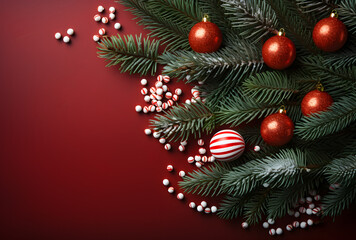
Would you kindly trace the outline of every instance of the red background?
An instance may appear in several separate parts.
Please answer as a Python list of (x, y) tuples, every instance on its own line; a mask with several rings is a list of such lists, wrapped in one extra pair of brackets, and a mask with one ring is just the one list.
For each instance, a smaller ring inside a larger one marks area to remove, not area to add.
[[(148, 124), (148, 117), (134, 112), (134, 105), (143, 103), (139, 83), (140, 77), (120, 74), (117, 68), (105, 68), (105, 62), (96, 56), (96, 46), (91, 37), (103, 25), (94, 22), (92, 18), (98, 5), (102, 4), (107, 8), (113, 5), (118, 9), (117, 20), (123, 24), (122, 34), (146, 32), (132, 20), (133, 16), (120, 5), (111, 1), (80, 0), (72, 1), (19, 0), (15, 1), (1, 1), (0, 10), (2, 22), (0, 44), (0, 106), (1, 110), (0, 131), (1, 141), (0, 148), (0, 239), (184, 239), (216, 239), (259, 239), (267, 237), (267, 231), (260, 226), (253, 227), (246, 231), (240, 228), (241, 219), (230, 221), (219, 220), (216, 216), (200, 214), (188, 208), (186, 201), (180, 202), (173, 195), (169, 195), (161, 182), (163, 178), (169, 177), (175, 187), (179, 177), (164, 170), (167, 164), (172, 163), (176, 169), (188, 170), (186, 161), (187, 153), (164, 151), (161, 145), (142, 133)], [(332, 239), (336, 238), (347, 239), (352, 235), (355, 222), (352, 211), (348, 211), (334, 223), (330, 221), (320, 226), (284, 234), (284, 239)], [(68, 27), (73, 27), (77, 33), (69, 46), (53, 38), (56, 31), (64, 33)], [(292, 219), (285, 219), (276, 221), (282, 227)], [(187, 195), (187, 199), (199, 201), (203, 199)], [(116, 30), (109, 24), (109, 34), (115, 34)], [(190, 152), (197, 146), (191, 143)]]

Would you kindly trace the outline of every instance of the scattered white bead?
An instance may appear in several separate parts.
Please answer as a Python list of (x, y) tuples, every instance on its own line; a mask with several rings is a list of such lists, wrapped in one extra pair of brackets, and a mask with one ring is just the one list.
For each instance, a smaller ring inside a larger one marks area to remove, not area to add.
[(156, 81), (155, 86), (157, 88), (161, 88), (163, 85), (163, 83), (159, 81)]
[(182, 193), (178, 193), (177, 195), (177, 199), (180, 200), (184, 199), (184, 194)]
[(208, 214), (211, 213), (211, 209), (210, 208), (206, 208), (205, 207), (204, 212)]
[(175, 94), (177, 95), (181, 95), (182, 94), (182, 90), (180, 88), (176, 88), (178, 89), (175, 89)]
[(184, 101), (186, 102), (185, 103), (190, 105), (191, 103), (192, 102), (188, 99)]
[(201, 161), (201, 156), (197, 155), (195, 155), (194, 159), (196, 159), (194, 160), (198, 162)]
[(66, 37), (63, 37), (63, 42), (68, 43), (70, 42), (70, 38), (68, 36), (64, 36)]
[(115, 7), (110, 7), (109, 10), (110, 13), (115, 13), (116, 10)]
[(114, 13), (110, 13), (109, 16), (110, 20), (114, 20), (116, 16), (115, 15)]
[(271, 226), (272, 225), (276, 222), (275, 221), (274, 219), (268, 219), (267, 223), (268, 222)]
[(145, 86), (145, 84), (146, 86), (148, 82), (147, 79), (141, 79), (141, 82), (140, 80), (141, 85)]
[(183, 146), (186, 146), (187, 145), (187, 141), (183, 141), (179, 143)]
[(300, 225), (301, 228), (303, 229), (307, 227), (307, 223), (305, 222), (301, 222)]
[(293, 226), (290, 224), (289, 223), (286, 227), (287, 232), (288, 231), (292, 231), (293, 230)]
[(200, 212), (204, 211), (203, 210), (203, 206), (199, 205), (197, 207), (197, 211)]
[(277, 235), (281, 235), (283, 232), (282, 228), (277, 228), (276, 231)]
[(319, 195), (315, 195), (314, 198), (315, 201), (320, 201), (321, 200), (321, 196)]
[(150, 112), (154, 112), (156, 109), (157, 108), (153, 105), (150, 105), (148, 108)]
[(167, 86), (168, 85), (163, 85), (162, 88), (164, 92), (167, 92), (169, 90)]
[(147, 106), (144, 106), (143, 111), (146, 115), (149, 111)]
[(174, 101), (178, 101), (179, 100), (179, 96), (175, 94), (172, 96), (172, 100)]
[(61, 38), (61, 33), (57, 32), (56, 34), (55, 32), (55, 37), (57, 40)]
[(264, 229), (265, 227), (265, 229), (269, 228), (269, 223), (268, 222), (264, 222), (262, 225)]
[(172, 165), (168, 165), (167, 167), (167, 171), (172, 172), (174, 169)]
[(166, 186), (168, 186), (170, 183), (168, 179), (164, 179), (163, 181), (163, 185)]
[(179, 173), (179, 176), (183, 178), (186, 174), (185, 173), (182, 169)]
[(69, 35), (73, 35), (74, 33), (74, 29), (70, 28), (68, 29), (67, 30), (67, 34)]
[(100, 36), (98, 35), (93, 35), (93, 39), (96, 43), (97, 42), (100, 40)]
[(156, 93), (161, 96), (162, 94), (163, 96), (163, 89), (161, 88), (157, 88)]
[(106, 30), (104, 28), (100, 28), (98, 32), (99, 32), (100, 35), (105, 35), (106, 34)]
[(259, 148), (261, 147), (256, 145), (254, 148), (255, 153), (256, 152), (260, 151), (261, 148)]
[(208, 157), (207, 156), (203, 156), (201, 160), (201, 161), (205, 163), (208, 162)]
[(217, 207), (216, 206), (212, 206), (211, 209), (212, 214), (213, 213), (217, 212)]
[(263, 185), (262, 183), (263, 187), (268, 188), (269, 187), (269, 183), (263, 183)]
[(166, 139), (165, 138), (161, 138), (160, 137), (159, 142), (162, 144), (166, 143)]
[(149, 129), (145, 129), (144, 131), (146, 135), (149, 135), (153, 132)]
[(190, 103), (196, 103), (196, 101), (193, 97), (190, 101), (192, 102)]
[(199, 148), (199, 154), (203, 155), (204, 154), (206, 153), (206, 149), (204, 148)]
[(157, 112), (161, 112), (162, 111), (162, 107), (157, 106), (156, 109)]
[(201, 168), (202, 167), (202, 163), (198, 162), (195, 163), (196, 167)]
[(183, 152), (181, 151), (185, 151), (185, 147), (182, 145), (181, 145), (178, 147), (179, 151)]
[(118, 30), (121, 28), (121, 24), (117, 22), (117, 23), (114, 24), (114, 28)]
[(308, 203), (312, 203), (313, 201), (314, 200), (310, 197), (306, 197), (306, 202)]
[(170, 106), (166, 103), (162, 103), (162, 108), (164, 109), (166, 109)]
[(321, 208), (319, 207), (317, 207), (313, 209), (313, 214), (318, 214), (321, 210)]
[(273, 228), (269, 230), (269, 234), (272, 236), (275, 235), (276, 232), (275, 229), (274, 230)]
[(145, 96), (144, 97), (144, 101), (146, 102), (150, 102), (151, 100), (149, 96), (147, 95)]
[(163, 75), (163, 82), (167, 83), (170, 82), (170, 77), (166, 75)]
[(204, 208), (207, 207), (207, 202), (206, 201), (202, 201), (200, 205), (204, 207)]
[(243, 229), (247, 229), (248, 227), (248, 223), (246, 222), (242, 222), (241, 226), (242, 226)]
[(289, 216), (293, 216), (295, 212), (293, 209), (289, 209), (287, 212), (287, 213)]
[(135, 106), (136, 113), (137, 112), (141, 112), (142, 111), (142, 107), (139, 105)]
[(216, 160), (214, 156), (209, 156), (208, 158), (208, 162), (214, 162)]
[(101, 19), (102, 23), (107, 24), (109, 21), (107, 17), (104, 17)]
[(193, 163), (194, 161), (194, 157), (190, 156), (190, 158), (189, 156), (187, 160), (188, 162), (189, 163)]
[(171, 92), (167, 92), (166, 91), (165, 96), (167, 99), (171, 99), (173, 95), (172, 94)]
[(294, 214), (294, 218), (295, 216), (296, 218), (300, 217), (300, 213), (299, 212), (295, 212)]
[(95, 16), (93, 17), (96, 22), (99, 22), (101, 20), (101, 16), (99, 14), (95, 14), (97, 15), (93, 15)]
[(168, 190), (168, 192), (172, 194), (172, 192), (173, 194), (175, 190), (174, 187), (169, 187)]
[(203, 139), (199, 139), (197, 143), (198, 143), (199, 146), (203, 146), (204, 144), (204, 140)]
[(101, 6), (98, 6), (97, 10), (99, 11), (97, 12), (103, 12), (105, 10), (103, 6), (99, 5)]
[(188, 75), (185, 77), (187, 81), (189, 81), (191, 77), (192, 76)]
[(154, 138), (159, 138), (161, 134), (158, 132), (154, 132), (153, 135)]
[(312, 219), (308, 219), (307, 222), (308, 225), (311, 226), (314, 224), (314, 223)]
[(143, 95), (147, 95), (148, 93), (148, 92), (147, 88), (142, 88), (141, 91), (142, 96)]
[(195, 208), (196, 206), (197, 205), (193, 202), (190, 202), (189, 205), (190, 208)]
[(171, 150), (171, 146), (168, 142), (167, 144), (165, 144), (164, 148), (166, 148), (164, 149), (168, 151)]
[(306, 211), (305, 207), (300, 207), (299, 210), (300, 213), (305, 213)]
[(301, 224), (297, 221), (294, 221), (292, 224), (294, 228), (298, 228), (300, 225)]
[(310, 203), (308, 207), (312, 209), (315, 208), (315, 204), (313, 203), (311, 203), (311, 205)]

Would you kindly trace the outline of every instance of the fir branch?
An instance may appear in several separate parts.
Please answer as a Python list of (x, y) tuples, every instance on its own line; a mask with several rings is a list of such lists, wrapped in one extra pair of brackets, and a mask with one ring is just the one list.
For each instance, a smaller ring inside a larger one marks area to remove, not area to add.
[(351, 67), (356, 65), (356, 44), (355, 46), (356, 41), (356, 37), (350, 36), (349, 35), (349, 40), (347, 44), (341, 49), (336, 53), (334, 53), (326, 54), (325, 59), (324, 61), (327, 66), (331, 66), (337, 70), (340, 68), (351, 68)]
[(150, 71), (151, 75), (154, 75), (157, 70), (157, 64), (156, 60), (158, 55), (158, 49), (161, 42), (154, 40), (152, 40), (148, 37), (143, 40), (141, 35), (133, 37), (132, 35), (127, 35), (122, 38), (120, 35), (103, 38), (99, 45), (98, 50), (98, 55), (100, 58), (104, 58), (109, 61), (107, 67), (116, 65), (120, 65), (119, 68), (121, 72), (128, 72), (131, 74), (135, 73), (139, 73), (142, 75), (146, 75)]
[(330, 184), (337, 183), (346, 186), (351, 184), (355, 185), (356, 183), (356, 156), (354, 155), (349, 155), (349, 156), (342, 158), (333, 159), (325, 168), (325, 174), (327, 177), (327, 179)]
[(343, 210), (347, 208), (355, 201), (356, 195), (356, 184), (344, 186), (342, 185), (334, 191), (330, 191), (324, 198), (323, 203), (325, 207), (324, 211), (323, 209), (323, 214), (327, 216), (333, 216), (340, 215)]
[(220, 218), (227, 219), (232, 219), (237, 217), (243, 215), (244, 209), (245, 204), (250, 201), (250, 199), (253, 194), (254, 193), (250, 193), (243, 196), (239, 196), (227, 195), (225, 197), (222, 201), (218, 210), (218, 215)]
[[(236, 94), (229, 99), (227, 99), (225, 103), (216, 114), (216, 118), (220, 125), (227, 124), (233, 126), (237, 126), (244, 122), (250, 122), (255, 119), (258, 119), (266, 117), (271, 114), (276, 113), (281, 106), (280, 104), (272, 104), (274, 105), (258, 103), (253, 99), (238, 93), (234, 93)], [(295, 121), (299, 119), (301, 115), (300, 107), (300, 103), (286, 102), (287, 114), (291, 119)]]
[(231, 171), (227, 173), (223, 176), (223, 184), (222, 182), (223, 191), (230, 194), (243, 195), (252, 191), (263, 184), (267, 184), (270, 188), (276, 188), (289, 187), (302, 181), (303, 174), (306, 172), (316, 174), (324, 164), (328, 162), (327, 156), (306, 151), (303, 152), (297, 149), (284, 149), (270, 157), (254, 160), (240, 166), (236, 167)]
[(149, 29), (151, 31), (150, 36), (159, 38), (162, 40), (162, 44), (167, 44), (167, 48), (172, 50), (181, 49), (190, 49), (188, 38), (189, 31), (194, 24), (200, 21), (203, 15), (200, 11), (198, 1), (194, 0), (188, 5), (185, 0), (152, 0), (148, 1), (136, 0), (119, 0), (123, 5), (129, 8), (128, 10), (130, 11), (140, 19), (138, 22), (139, 25), (144, 25), (145, 29)]
[(215, 116), (204, 104), (199, 101), (195, 103), (189, 104), (184, 104), (180, 106), (176, 106), (167, 112), (162, 115), (158, 115), (153, 119), (149, 120), (151, 125), (155, 131), (160, 132), (162, 137), (166, 137), (170, 141), (175, 140), (175, 141), (179, 140), (183, 141), (188, 139), (192, 133), (195, 137), (201, 137), (202, 132), (208, 134), (215, 129)]
[[(202, 8), (204, 12), (208, 14), (212, 22), (214, 22), (219, 28), (223, 33), (223, 34), (228, 32), (231, 31), (232, 26), (231, 21), (227, 18), (225, 16), (225, 9), (223, 8), (221, 0), (208, 0), (210, 1), (203, 0), (199, 0), (200, 7)], [(225, 38), (224, 36), (223, 40), (223, 42)]]
[(244, 206), (244, 217), (249, 224), (254, 224), (260, 221), (262, 217), (263, 214), (265, 213), (267, 204), (271, 195), (275, 194), (273, 193), (272, 193), (270, 188), (265, 188), (267, 189), (261, 189), (257, 191), (256, 192), (249, 200)]
[(307, 140), (314, 140), (327, 135), (338, 132), (344, 129), (349, 126), (356, 121), (356, 92), (342, 98), (341, 97), (340, 101), (336, 102), (330, 107), (328, 111), (312, 114), (308, 116), (302, 117), (300, 121), (296, 124), (295, 133), (301, 138)]
[(349, 33), (354, 34), (356, 33), (356, 1), (354, 0), (342, 0), (338, 8), (336, 9), (340, 18), (340, 19), (346, 26)]
[(250, 77), (242, 83), (244, 93), (248, 96), (254, 98), (257, 102), (261, 103), (276, 104), (281, 104), (284, 100), (288, 100), (295, 94), (299, 93), (296, 82), (291, 80), (287, 76), (284, 72), (275, 71), (271, 72), (267, 71), (262, 73), (258, 73)]
[(333, 9), (337, 7), (336, 2), (335, 0), (296, 0), (297, 5), (298, 7), (303, 13), (308, 14), (312, 14), (313, 16), (318, 18), (319, 20), (326, 17), (330, 15), (330, 13)]
[(279, 24), (276, 15), (271, 8), (265, 1), (257, 0), (248, 1), (238, 0), (222, 0), (223, 4), (222, 5), (226, 11), (226, 15), (231, 22), (232, 23), (232, 27), (237, 28), (241, 36), (249, 40), (253, 43), (257, 43), (265, 36), (269, 33), (277, 33), (277, 29), (276, 29)]
[(243, 40), (237, 40), (234, 45), (227, 48), (220, 49), (219, 51), (212, 53), (199, 53), (187, 51), (177, 51), (173, 53), (168, 52), (159, 57), (159, 62), (166, 65), (164, 68), (164, 73), (172, 77), (180, 79), (185, 79), (189, 74), (190, 78), (186, 82), (199, 81), (204, 81), (208, 79), (213, 79), (220, 75), (225, 74), (226, 77), (225, 82), (236, 82), (248, 73), (255, 72), (262, 68), (263, 62), (260, 52), (254, 46)]

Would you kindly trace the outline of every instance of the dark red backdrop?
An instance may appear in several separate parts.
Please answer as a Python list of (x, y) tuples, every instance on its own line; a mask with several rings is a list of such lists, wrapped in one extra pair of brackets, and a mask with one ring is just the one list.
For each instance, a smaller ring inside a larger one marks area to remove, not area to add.
[[(1, 147), (0, 178), (0, 239), (7, 239), (176, 239), (216, 239), (259, 239), (267, 237), (266, 231), (259, 226), (245, 231), (240, 228), (241, 219), (229, 222), (220, 220), (215, 216), (204, 216), (189, 209), (186, 202), (180, 202), (167, 193), (161, 182), (164, 177), (170, 177), (175, 186), (178, 178), (167, 173), (164, 167), (170, 162), (178, 169), (187, 169), (186, 154), (163, 151), (161, 145), (143, 134), (148, 118), (134, 112), (134, 105), (144, 102), (139, 94), (139, 76), (122, 75), (116, 68), (106, 68), (103, 60), (96, 58), (96, 45), (91, 38), (100, 26), (92, 20), (98, 4), (108, 7), (114, 4), (118, 10), (118, 19), (123, 25), (122, 33), (140, 33), (144, 29), (135, 24), (130, 13), (123, 11), (123, 7), (112, 1), (81, 0), (71, 1), (20, 0), (16, 1), (1, 1), (0, 10), (2, 22), (0, 44), (0, 104), (1, 110), (0, 131)], [(286, 239), (332, 239), (336, 238), (345, 239), (352, 235), (355, 222), (351, 211), (336, 219), (336, 223), (330, 222), (319, 227), (284, 235)], [(64, 32), (68, 27), (74, 27), (77, 33), (70, 46), (55, 40), (53, 36), (56, 31)], [(116, 33), (112, 25), (108, 28), (110, 34)], [(285, 224), (287, 220), (276, 222)]]

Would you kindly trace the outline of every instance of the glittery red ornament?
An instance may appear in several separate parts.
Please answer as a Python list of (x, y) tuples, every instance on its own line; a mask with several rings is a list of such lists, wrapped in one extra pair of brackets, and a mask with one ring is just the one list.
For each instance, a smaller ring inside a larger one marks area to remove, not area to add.
[(336, 12), (332, 12), (330, 16), (319, 21), (315, 26), (313, 32), (313, 40), (317, 47), (322, 50), (328, 52), (333, 52), (339, 50), (344, 45), (347, 40), (348, 33), (346, 27), (343, 22), (338, 19)]
[(195, 52), (202, 53), (207, 53), (214, 52), (218, 50), (222, 42), (222, 34), (220, 30), (217, 25), (211, 22), (209, 22), (207, 16), (203, 17), (203, 21), (198, 23), (194, 25), (190, 31), (189, 36), (189, 42), (191, 47)]
[(264, 62), (271, 68), (280, 70), (289, 67), (294, 61), (296, 57), (296, 49), (294, 43), (288, 38), (284, 36), (284, 31), (281, 30), (277, 35), (270, 38), (264, 43), (262, 50), (262, 54)]
[(327, 92), (321, 91), (317, 89), (312, 91), (305, 95), (305, 96), (302, 101), (301, 105), (301, 109), (304, 116), (307, 116), (313, 113), (324, 111), (325, 111), (333, 104), (333, 100), (332, 98)]
[(264, 141), (268, 144), (272, 146), (281, 146), (287, 143), (292, 139), (293, 135), (294, 128), (294, 124), (290, 118), (285, 114), (285, 111), (279, 111), (281, 112), (270, 115), (264, 119), (261, 125), (261, 135)]

